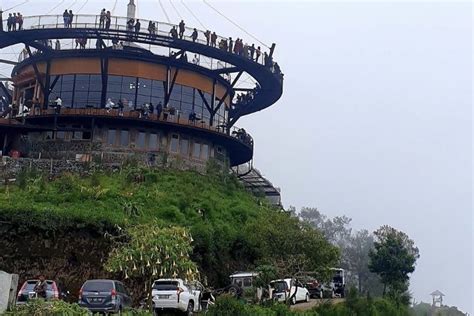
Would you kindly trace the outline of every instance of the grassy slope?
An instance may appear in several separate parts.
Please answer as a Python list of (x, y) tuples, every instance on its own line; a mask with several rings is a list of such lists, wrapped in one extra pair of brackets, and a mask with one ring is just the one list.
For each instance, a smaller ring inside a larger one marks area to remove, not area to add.
[(0, 189), (0, 216), (4, 218), (20, 216), (30, 222), (49, 221), (52, 217), (57, 225), (66, 224), (72, 221), (88, 224), (104, 223), (122, 225), (151, 221), (156, 219), (167, 225), (173, 224), (187, 226), (193, 225), (198, 221), (224, 222), (237, 224), (245, 222), (249, 217), (254, 217), (261, 211), (268, 208), (251, 195), (232, 177), (204, 176), (192, 171), (130, 169), (112, 174), (97, 173), (89, 177), (81, 177), (74, 175), (67, 175), (52, 182), (37, 176), (22, 177), (19, 185)]

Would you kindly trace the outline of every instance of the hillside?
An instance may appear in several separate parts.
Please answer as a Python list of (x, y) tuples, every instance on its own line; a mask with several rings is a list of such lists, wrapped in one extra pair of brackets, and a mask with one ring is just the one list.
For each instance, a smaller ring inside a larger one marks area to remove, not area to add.
[[(34, 171), (25, 172), (18, 176), (16, 185), (0, 186), (0, 234), (5, 237), (0, 240), (0, 249), (4, 249), (0, 262), (0, 269), (19, 274), (21, 279), (35, 277), (40, 274), (59, 281), (63, 288), (76, 294), (83, 281), (89, 278), (110, 277), (124, 278), (120, 275), (109, 275), (103, 267), (112, 247), (113, 236), (123, 235), (127, 228), (139, 224), (155, 222), (160, 227), (178, 226), (187, 228), (193, 236), (193, 251), (190, 258), (198, 265), (203, 280), (215, 287), (225, 285), (231, 272), (253, 268), (260, 263), (266, 263), (278, 245), (272, 238), (286, 239), (287, 234), (305, 233), (296, 219), (247, 192), (234, 176), (212, 169), (205, 175), (190, 171), (129, 167), (119, 171), (102, 172), (98, 171), (86, 176), (66, 174), (59, 178), (50, 180)], [(320, 234), (312, 233), (311, 237), (317, 250), (309, 248), (315, 257), (321, 248), (321, 262), (329, 258), (331, 265), (337, 258), (337, 250), (327, 244)], [(128, 285), (141, 297), (144, 286), (129, 280)], [(285, 227), (285, 236), (278, 236), (281, 227)]]

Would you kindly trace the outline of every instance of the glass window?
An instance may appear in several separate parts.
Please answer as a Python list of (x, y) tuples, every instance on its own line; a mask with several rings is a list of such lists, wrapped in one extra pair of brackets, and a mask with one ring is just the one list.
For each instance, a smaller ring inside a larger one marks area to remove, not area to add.
[(116, 130), (114, 129), (110, 129), (108, 130), (107, 141), (107, 145), (115, 145), (116, 137)]
[(202, 144), (201, 153), (201, 157), (203, 160), (207, 160), (209, 157), (209, 146), (206, 144)]
[(189, 153), (189, 140), (185, 138), (181, 138), (180, 143), (180, 154), (184, 156), (187, 156)]
[(78, 140), (82, 140), (83, 138), (83, 132), (81, 131), (74, 131), (73, 134), (73, 139)]
[(179, 137), (177, 134), (172, 134), (170, 144), (170, 152), (178, 153), (178, 149)]
[(60, 139), (64, 140), (65, 138), (65, 132), (63, 131), (57, 131), (56, 134), (56, 139)]
[(146, 133), (140, 131), (138, 134), (136, 143), (136, 147), (140, 149), (144, 149), (145, 147), (145, 139)]
[(151, 150), (155, 150), (158, 149), (159, 144), (158, 143), (159, 141), (158, 134), (154, 133), (151, 133), (149, 136), (149, 144), (148, 148)]
[(120, 137), (120, 145), (123, 147), (128, 147), (129, 145), (129, 131), (127, 130), (121, 130)]
[(83, 132), (82, 139), (86, 140), (90, 140), (92, 137), (92, 136), (91, 132)]
[(201, 145), (202, 144), (194, 142), (196, 143), (193, 144), (193, 152), (192, 154), (193, 158), (199, 159), (201, 155)]

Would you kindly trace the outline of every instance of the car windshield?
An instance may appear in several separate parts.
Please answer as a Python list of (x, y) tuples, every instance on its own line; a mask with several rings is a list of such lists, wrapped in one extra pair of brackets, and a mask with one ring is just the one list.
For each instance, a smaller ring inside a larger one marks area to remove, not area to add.
[(288, 287), (287, 288), (287, 283), (283, 281), (276, 281), (278, 282), (273, 282), (271, 283), (271, 287), (273, 288), (276, 293), (277, 291), (277, 293), (286, 291)]
[[(30, 280), (29, 282), (28, 280), (24, 288), (24, 291), (33, 291), (35, 286), (39, 281), (40, 280)], [(51, 291), (52, 289), (53, 291), (53, 282), (51, 281), (47, 281), (47, 290)]]
[(102, 292), (111, 291), (113, 288), (113, 282), (111, 281), (87, 281), (84, 285), (82, 290), (84, 291), (93, 292)]
[(153, 289), (157, 290), (168, 291), (173, 290), (177, 290), (178, 288), (178, 282), (174, 281), (155, 281), (153, 285)]

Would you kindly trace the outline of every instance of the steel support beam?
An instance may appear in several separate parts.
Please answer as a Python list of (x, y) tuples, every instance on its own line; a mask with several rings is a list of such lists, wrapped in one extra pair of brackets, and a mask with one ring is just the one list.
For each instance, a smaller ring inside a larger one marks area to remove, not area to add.
[(220, 108), (225, 101), (225, 100), (229, 95), (229, 93), (238, 81), (243, 73), (243, 71), (240, 71), (236, 77), (231, 84), (231, 87), (229, 88), (221, 99), (217, 107), (213, 108), (213, 112), (212, 116), (214, 116)]
[(200, 96), (209, 112), (209, 113), (213, 113), (211, 112), (213, 111), (208, 102), (205, 98), (205, 97), (202, 91), (198, 89), (197, 89)]
[[(38, 84), (39, 84), (44, 95), (46, 96), (47, 92), (46, 93), (46, 88), (41, 79), (41, 77), (36, 62), (32, 62), (32, 64), (35, 74)], [(30, 57), (30, 59), (33, 55), (29, 46), (27, 45), (25, 45), (27, 51)], [(44, 106), (47, 106), (47, 103), (44, 103)]]
[(12, 102), (12, 94), (11, 96), (10, 92), (1, 81), (0, 84), (0, 88), (4, 93), (5, 94), (6, 94), (9, 104), (10, 103)]
[(0, 59), (0, 63), (2, 63), (16, 66), (18, 63), (19, 62), (9, 61), (11, 60)]
[[(179, 70), (179, 68), (175, 68), (175, 71), (172, 80), (170, 84), (168, 84), (168, 88), (169, 88), (168, 92), (165, 96), (165, 107), (167, 107), (170, 99), (171, 94), (175, 84)], [(170, 74), (169, 77), (171, 75), (171, 71), (170, 70)]]
[(44, 99), (44, 104), (49, 104), (49, 99), (52, 88), (50, 86), (50, 82), (51, 78), (50, 74), (51, 68), (51, 64), (50, 60), (47, 61), (46, 70), (46, 74), (45, 83), (44, 88), (45, 86)]
[[(101, 79), (102, 83), (101, 98), (101, 107), (104, 108), (106, 103), (107, 97), (108, 77), (108, 69), (109, 61), (108, 57), (103, 57), (105, 58), (101, 58)], [(138, 90), (138, 86), (137, 85), (136, 90)]]
[(223, 68), (215, 70), (212, 71), (217, 74), (234, 73), (241, 71), (241, 69), (237, 67), (231, 67), (227, 68)]

